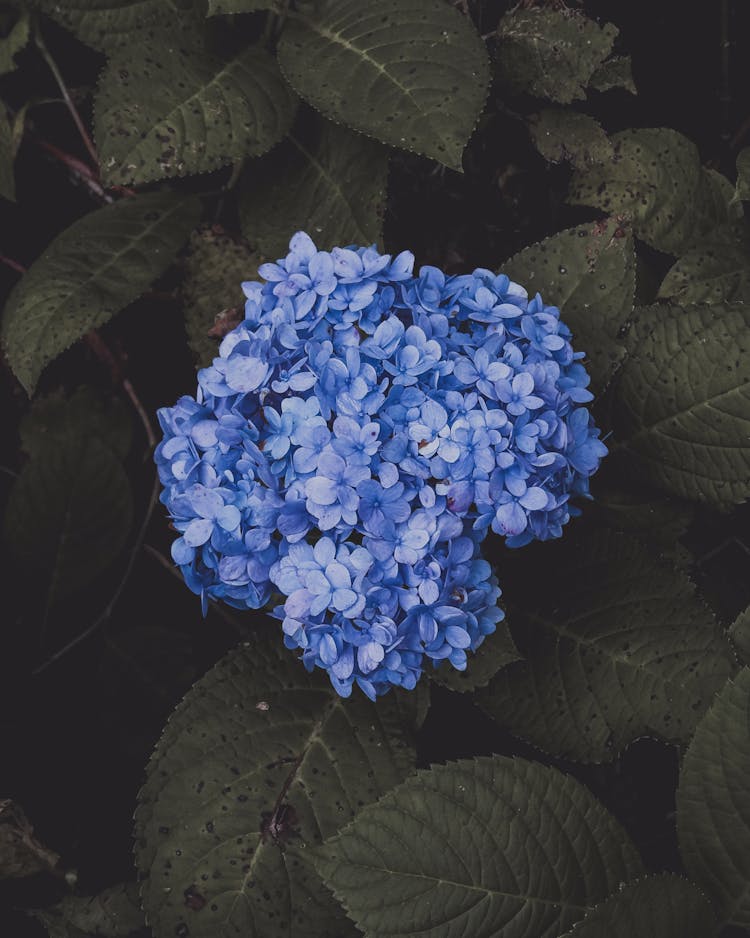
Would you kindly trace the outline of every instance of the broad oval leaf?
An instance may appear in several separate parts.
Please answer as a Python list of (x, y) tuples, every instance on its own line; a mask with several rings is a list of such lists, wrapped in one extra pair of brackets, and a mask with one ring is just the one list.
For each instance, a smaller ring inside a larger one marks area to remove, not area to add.
[(443, 0), (381, 0), (376, 4), (364, 5), (358, 0), (325, 0), (316, 4), (306, 4), (287, 23), (279, 43), (279, 61), (286, 77), (301, 96), (326, 116), (393, 146), (417, 152), (460, 171), (462, 152), (481, 114), (489, 84), (488, 53), (470, 21)]
[(261, 46), (251, 46), (224, 58), (209, 52), (199, 36), (172, 31), (158, 31), (114, 50), (103, 73), (95, 99), (95, 133), (105, 182), (109, 184), (143, 183), (153, 180), (210, 171), (265, 152), (284, 137), (292, 122), (297, 99), (284, 81), (273, 57)]
[(742, 304), (716, 304), (711, 306), (659, 307), (644, 311), (651, 326), (623, 367), (616, 395), (614, 421), (615, 439), (621, 441), (622, 454), (631, 473), (680, 497), (727, 507), (750, 496), (750, 354), (750, 309)]
[(425, 938), (491, 938), (555, 938), (621, 883), (641, 872), (640, 861), (624, 830), (579, 782), (553, 769), (518, 758), (494, 757), (451, 763), (418, 773), (358, 815), (352, 823), (314, 852), (316, 868), (365, 934), (386, 938), (419, 934)]
[(26, 45), (29, 39), (30, 29), (30, 19), (28, 11), (22, 10), (8, 33), (0, 39), (0, 75), (4, 75), (13, 71), (17, 68), (15, 57)]
[(273, 258), (285, 256), (291, 234), (298, 230), (305, 230), (322, 250), (328, 250), (334, 246), (350, 244), (368, 245), (380, 242), (388, 167), (388, 149), (362, 135), (325, 120), (319, 119), (298, 133), (292, 133), (280, 147), (263, 160), (249, 164), (244, 175), (240, 203), (240, 217), (243, 235), (265, 255)]
[(594, 909), (563, 938), (602, 938), (605, 934), (609, 938), (710, 938), (717, 933), (717, 923), (711, 905), (701, 891), (693, 884), (681, 877), (669, 874), (644, 878), (622, 887)]
[(145, 916), (140, 907), (137, 883), (123, 883), (108, 888), (93, 896), (68, 896), (55, 905), (46, 909), (33, 911), (32, 915), (46, 927), (50, 938), (83, 938), (90, 935), (99, 938), (127, 938), (143, 935), (146, 930)]
[(141, 294), (169, 265), (199, 218), (200, 204), (195, 198), (169, 193), (156, 193), (121, 200), (84, 216), (59, 235), (35, 262), (14, 288), (4, 310), (0, 333), (10, 366), (28, 393), (32, 393), (44, 367), (88, 331), (102, 325)]
[(747, 784), (750, 773), (750, 668), (745, 668), (724, 687), (699, 725), (683, 762), (677, 796), (677, 825), (680, 850), (687, 873), (714, 898), (723, 920), (745, 928), (750, 927), (750, 789)]
[(236, 241), (224, 232), (212, 227), (196, 230), (190, 238), (185, 266), (186, 275), (182, 285), (182, 296), (188, 341), (197, 363), (201, 367), (209, 365), (218, 352), (219, 339), (244, 318), (245, 299), (241, 287), (241, 282), (256, 279), (261, 258), (250, 250), (246, 244)]
[(530, 547), (504, 561), (505, 600), (513, 637), (527, 660), (505, 667), (476, 698), (480, 706), (507, 729), (554, 755), (592, 763), (609, 760), (636, 738), (648, 734), (673, 742), (687, 741), (715, 692), (737, 667), (729, 642), (706, 606), (698, 598), (687, 576), (661, 560), (634, 537), (607, 531), (584, 530), (567, 532), (562, 541)]
[(131, 526), (133, 509), (130, 485), (121, 463), (110, 447), (93, 436), (86, 438), (73, 434), (66, 440), (53, 440), (34, 448), (33, 456), (22, 470), (12, 487), (5, 517), (4, 534), (8, 547), (39, 585), (43, 575), (47, 580), (49, 605), (85, 587), (115, 560), (123, 547)]
[(277, 640), (247, 645), (228, 655), (192, 689), (174, 713), (152, 758), (136, 814), (136, 863), (143, 877), (142, 901), (156, 938), (171, 938), (182, 931), (194, 938), (236, 935), (266, 937), (349, 935), (352, 931), (310, 867), (300, 860), (299, 851), (332, 835), (362, 807), (402, 780), (413, 769), (414, 757), (400, 704), (386, 696), (375, 705), (357, 697), (345, 701), (335, 695), (322, 674), (310, 675)]
[(613, 218), (604, 221), (567, 229), (523, 250), (502, 265), (502, 271), (525, 286), (531, 294), (539, 291), (546, 302), (560, 307), (562, 320), (572, 329), (576, 350), (587, 352), (586, 366), (592, 378), (594, 392), (603, 390), (615, 369), (625, 356), (625, 348), (619, 334), (632, 313), (635, 293), (635, 256), (632, 234), (620, 219)]
[(585, 89), (595, 70), (610, 53), (619, 30), (611, 24), (599, 25), (593, 20), (572, 9), (523, 8), (520, 4), (501, 19), (497, 31), (499, 46), (497, 59), (500, 80), (515, 93), (526, 93), (565, 104), (585, 97)]
[(651, 246), (666, 253), (679, 254), (697, 242), (712, 229), (728, 220), (728, 206), (717, 202), (717, 180), (701, 167), (697, 146), (675, 130), (666, 128), (627, 129), (612, 136), (613, 159), (575, 172), (567, 198), (570, 203), (596, 207), (609, 214), (626, 213), (632, 217), (635, 234)]

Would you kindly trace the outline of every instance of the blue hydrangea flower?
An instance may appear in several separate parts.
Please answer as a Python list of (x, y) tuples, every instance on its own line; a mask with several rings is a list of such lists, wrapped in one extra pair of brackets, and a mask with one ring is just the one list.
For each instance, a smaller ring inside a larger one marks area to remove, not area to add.
[(171, 551), (191, 590), (208, 600), (224, 601), (238, 608), (267, 608), (281, 620), (284, 644), (298, 651), (306, 668), (324, 668), (337, 692), (348, 697), (355, 685), (372, 699), (395, 686), (413, 689), (428, 659), (436, 666), (461, 668), (502, 618), (499, 586), (480, 548), (490, 529), (512, 547), (560, 536), (607, 450), (589, 412), (589, 378), (558, 310), (505, 276), (483, 269), (455, 277), (429, 266), (414, 274), (410, 251), (393, 258), (370, 247), (349, 246), (321, 252), (306, 233), (296, 233), (286, 257), (260, 267), (261, 282), (244, 282), (245, 320), (223, 339), (212, 365), (198, 372), (198, 393), (158, 412), (164, 436), (156, 451), (164, 504), (179, 535)]

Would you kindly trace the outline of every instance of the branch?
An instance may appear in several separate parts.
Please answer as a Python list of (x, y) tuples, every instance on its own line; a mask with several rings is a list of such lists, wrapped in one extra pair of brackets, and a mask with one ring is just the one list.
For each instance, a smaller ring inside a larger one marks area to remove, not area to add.
[(36, 29), (34, 35), (35, 42), (52, 73), (60, 90), (66, 105), (77, 128), (84, 144), (93, 161), (94, 165), (97, 169), (96, 174), (98, 178), (99, 159), (96, 150), (74, 103), (71, 98), (64, 80), (41, 35), (40, 31)]

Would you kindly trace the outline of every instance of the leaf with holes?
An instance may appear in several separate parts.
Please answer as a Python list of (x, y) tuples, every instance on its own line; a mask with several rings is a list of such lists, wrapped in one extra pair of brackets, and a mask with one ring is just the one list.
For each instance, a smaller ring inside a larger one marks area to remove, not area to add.
[(470, 21), (443, 0), (385, 0), (366, 6), (356, 0), (325, 0), (317, 5), (306, 4), (287, 22), (278, 47), (279, 62), (286, 77), (301, 96), (326, 116), (393, 146), (420, 153), (460, 171), (462, 153), (482, 111), (489, 85), (489, 65), (485, 47)]
[(211, 171), (265, 152), (284, 137), (292, 122), (297, 99), (283, 79), (274, 58), (261, 46), (250, 46), (224, 58), (209, 51), (199, 35), (162, 30), (119, 48), (112, 54), (100, 80), (95, 99), (95, 133), (105, 182), (110, 185), (138, 183)]
[(194, 938), (213, 938), (217, 935), (299, 936), (350, 935), (353, 930), (303, 858), (308, 848), (332, 835), (361, 808), (401, 781), (414, 767), (414, 753), (409, 743), (410, 729), (402, 725), (403, 709), (386, 695), (375, 706), (360, 695), (349, 700), (339, 699), (319, 670), (310, 676), (290, 652), (283, 649), (280, 637), (271, 642), (255, 642), (230, 653), (193, 688), (173, 714), (151, 760), (136, 813), (136, 862), (143, 878), (142, 901), (156, 938), (187, 934)]
[(599, 123), (593, 118), (586, 114), (562, 108), (549, 108), (543, 110), (530, 120), (530, 131), (534, 144), (539, 152), (548, 162), (555, 163), (566, 161), (579, 168), (584, 168), (591, 163), (602, 162), (612, 157), (612, 146), (607, 135)]
[(88, 331), (99, 327), (143, 293), (153, 281), (166, 270), (198, 219), (200, 204), (195, 198), (171, 193), (157, 193), (128, 198), (87, 214), (61, 233), (35, 262), (14, 288), (5, 307), (0, 333), (10, 366), (28, 393), (32, 393), (44, 367)]
[(736, 667), (730, 644), (709, 610), (697, 596), (688, 578), (629, 535), (583, 529), (566, 533), (562, 541), (530, 547), (506, 560), (504, 567), (505, 598), (514, 639), (526, 660), (505, 667), (476, 698), (479, 705), (502, 725), (551, 754), (581, 761), (599, 762), (609, 760), (639, 736), (652, 735), (670, 742), (686, 742), (714, 694)]
[(665, 874), (641, 879), (631, 884), (621, 886), (619, 890), (594, 909), (563, 938), (601, 938), (604, 934), (610, 938), (709, 938), (717, 934), (717, 924), (711, 905), (703, 894), (695, 885), (676, 875)]
[(83, 938), (88, 935), (104, 938), (127, 938), (138, 935), (144, 935), (146, 931), (145, 917), (140, 907), (137, 883), (122, 883), (108, 888), (94, 896), (68, 896), (50, 908), (32, 911), (32, 915), (46, 927), (50, 938)]
[(732, 680), (727, 683), (698, 727), (683, 761), (677, 795), (677, 826), (680, 851), (687, 872), (714, 900), (723, 921), (745, 928), (750, 927), (750, 792), (747, 781), (750, 770), (750, 668), (745, 668)]
[(21, 471), (11, 490), (4, 522), (4, 536), (8, 548), (21, 564), (22, 575), (32, 577), (38, 588), (46, 579), (49, 606), (88, 585), (116, 559), (125, 544), (132, 522), (132, 498), (129, 482), (120, 461), (106, 444), (95, 437), (72, 434), (69, 438), (35, 444), (31, 458)]
[(591, 376), (595, 392), (603, 390), (612, 374), (625, 355), (625, 348), (619, 334), (633, 310), (635, 287), (635, 257), (632, 234), (618, 218), (565, 230), (523, 250), (502, 265), (502, 271), (525, 286), (531, 294), (539, 291), (547, 303), (559, 306), (562, 320), (572, 329), (576, 349), (587, 353), (587, 368)]
[(698, 245), (681, 256), (668, 272), (661, 285), (658, 295), (660, 299), (668, 299), (678, 304), (734, 302), (750, 303), (750, 241), (744, 232), (733, 237), (713, 237), (705, 239)]
[(610, 53), (618, 31), (611, 23), (602, 26), (578, 12), (570, 9), (555, 10), (538, 8), (524, 9), (519, 6), (501, 18), (497, 31), (499, 43), (497, 59), (499, 79), (514, 93), (525, 93), (565, 104), (585, 97), (585, 89), (593, 73)]
[(737, 617), (730, 628), (729, 633), (732, 641), (744, 663), (750, 664), (750, 606), (737, 616)]
[(556, 770), (524, 760), (496, 756), (452, 763), (419, 772), (359, 814), (352, 823), (314, 852), (316, 867), (362, 932), (380, 938), (420, 934), (426, 938), (501, 935), (506, 938), (555, 938), (621, 883), (641, 872), (641, 863), (625, 832), (581, 784)]
[(22, 449), (33, 458), (43, 450), (75, 440), (82, 445), (91, 437), (95, 437), (119, 458), (124, 459), (129, 453), (132, 441), (132, 422), (129, 411), (121, 399), (107, 397), (88, 387), (79, 387), (67, 399), (59, 392), (37, 399), (22, 420), (19, 429)]
[(668, 128), (627, 129), (611, 137), (614, 155), (610, 161), (576, 171), (571, 181), (568, 199), (570, 203), (596, 207), (607, 213), (627, 213), (632, 217), (635, 234), (651, 246), (666, 253), (680, 254), (696, 243), (714, 228), (726, 223), (730, 216), (726, 203), (719, 199), (717, 178), (701, 168), (697, 146), (681, 134)]
[(468, 656), (468, 665), (463, 672), (446, 665), (427, 672), (428, 676), (436, 683), (458, 692), (468, 692), (487, 685), (498, 671), (521, 657), (512, 639), (506, 623), (500, 622), (495, 633), (486, 637), (478, 649)]
[(175, 23), (184, 23), (195, 14), (196, 8), (200, 8), (200, 0), (34, 0), (35, 6), (71, 32), (84, 43), (98, 50), (108, 52), (119, 44), (136, 41), (138, 37), (147, 35), (147, 30), (156, 27), (173, 27)]
[(267, 256), (273, 258), (285, 256), (291, 234), (298, 230), (305, 230), (323, 251), (335, 246), (351, 244), (368, 245), (382, 241), (382, 223), (388, 167), (388, 149), (362, 135), (318, 118), (299, 133), (292, 133), (282, 145), (265, 159), (249, 165), (244, 175), (240, 203), (240, 217), (243, 234)]
[(750, 495), (750, 355), (750, 309), (739, 303), (689, 307), (661, 306), (643, 312), (650, 321), (650, 329), (623, 367), (617, 393), (614, 424), (615, 436), (622, 444), (621, 454), (632, 474), (682, 498), (708, 502), (723, 508), (742, 501)]
[(222, 336), (244, 318), (245, 298), (241, 288), (241, 282), (256, 279), (258, 267), (263, 259), (250, 250), (246, 244), (236, 241), (224, 232), (213, 228), (202, 228), (191, 234), (185, 266), (185, 278), (182, 285), (182, 295), (188, 340), (199, 367), (207, 366), (218, 353), (218, 344)]
[(589, 88), (601, 92), (605, 92), (615, 88), (621, 88), (636, 96), (637, 92), (632, 73), (632, 64), (630, 56), (613, 56), (595, 69), (589, 82)]

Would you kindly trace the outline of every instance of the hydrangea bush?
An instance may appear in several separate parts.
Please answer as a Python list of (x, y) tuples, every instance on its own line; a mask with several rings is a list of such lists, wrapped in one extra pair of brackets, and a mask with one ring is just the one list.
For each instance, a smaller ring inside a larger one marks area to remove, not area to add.
[(198, 393), (158, 412), (164, 436), (156, 451), (164, 502), (179, 535), (171, 551), (190, 588), (202, 598), (253, 609), (267, 607), (282, 621), (285, 645), (301, 650), (304, 666), (325, 668), (337, 693), (348, 697), (355, 682), (372, 700), (395, 685), (413, 689), (428, 658), (461, 669), (502, 617), (498, 581), (480, 550), (489, 528), (513, 547), (560, 536), (564, 525), (578, 510), (570, 499), (588, 495), (589, 480), (607, 451), (586, 405), (592, 400), (589, 378), (558, 310), (505, 276), (483, 269), (452, 277), (429, 265), (413, 273), (413, 254), (380, 255), (374, 246), (319, 251), (307, 233), (296, 233), (285, 258), (259, 267), (264, 282), (244, 282), (245, 319), (224, 338), (212, 365), (198, 372)]

